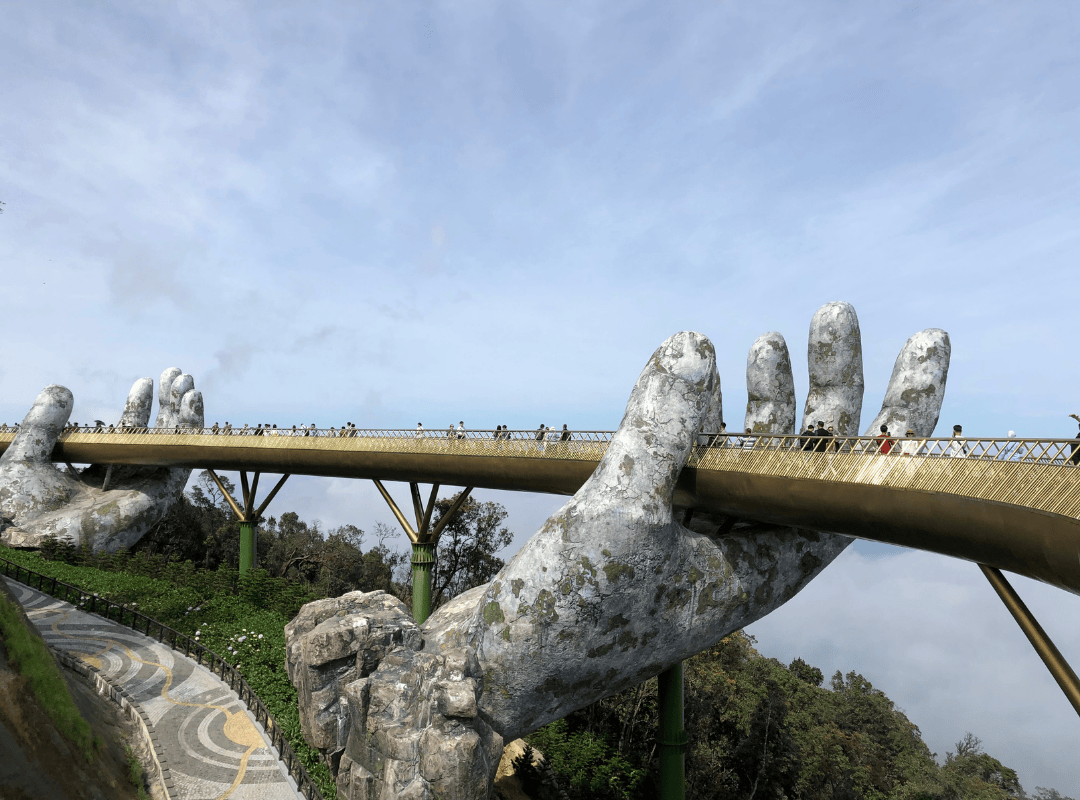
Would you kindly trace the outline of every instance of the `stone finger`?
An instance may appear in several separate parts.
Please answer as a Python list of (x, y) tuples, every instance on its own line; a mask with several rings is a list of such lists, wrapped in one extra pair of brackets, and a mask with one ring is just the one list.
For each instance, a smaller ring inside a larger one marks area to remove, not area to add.
[(926, 329), (911, 336), (901, 350), (895, 362), (886, 394), (881, 409), (864, 434), (875, 435), (882, 424), (887, 425), (891, 433), (902, 436), (907, 429), (912, 429), (917, 437), (928, 437), (932, 435), (937, 424), (944, 398), (951, 353), (950, 337), (946, 331), (939, 329)]
[(196, 390), (190, 389), (184, 393), (180, 401), (179, 424), (183, 427), (200, 428), (204, 427), (204, 410), (202, 393)]
[(835, 434), (839, 436), (853, 436), (858, 434), (864, 390), (863, 362), (859, 322), (854, 307), (845, 302), (831, 302), (818, 309), (811, 322), (808, 344), (809, 389), (804, 409), (801, 431), (821, 420), (828, 426), (835, 426)]
[[(714, 374), (714, 380), (713, 389), (710, 395), (707, 410), (701, 426), (702, 431), (708, 434), (717, 433), (724, 420), (723, 413), (721, 382), (718, 374)], [(707, 444), (709, 440), (708, 436), (699, 437), (699, 444)]]
[(172, 428), (175, 424), (175, 410), (170, 403), (172, 383), (181, 375), (181, 369), (172, 367), (165, 370), (161, 375), (159, 381), (158, 401), (159, 407), (154, 427), (163, 428)]
[(750, 348), (747, 359), (746, 376), (748, 399), (744, 426), (755, 433), (794, 434), (796, 404), (790, 355), (784, 338), (779, 332), (768, 332), (759, 337)]
[(0, 458), (0, 463), (34, 462), (51, 464), (50, 457), (57, 440), (69, 418), (73, 407), (73, 394), (65, 387), (51, 384), (40, 392), (31, 409), (20, 424), (19, 430), (11, 444)]
[(153, 379), (146, 377), (136, 381), (130, 391), (125, 404), (125, 408), (119, 423), (120, 427), (141, 428), (147, 427), (149, 421), (153, 399)]

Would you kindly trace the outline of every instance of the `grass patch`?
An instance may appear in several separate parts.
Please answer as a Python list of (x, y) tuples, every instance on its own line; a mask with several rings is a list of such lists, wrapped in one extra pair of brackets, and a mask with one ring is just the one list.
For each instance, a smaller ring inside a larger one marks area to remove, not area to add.
[(4, 641), (9, 661), (27, 681), (31, 691), (37, 702), (53, 721), (58, 731), (76, 745), (88, 762), (93, 763), (95, 744), (89, 723), (82, 717), (52, 655), (44, 641), (28, 630), (18, 607), (4, 595), (0, 594), (0, 637)]
[(151, 800), (145, 789), (146, 782), (142, 765), (139, 759), (127, 744), (125, 746), (125, 752), (127, 757), (129, 773), (129, 779), (133, 785), (137, 790), (139, 800)]

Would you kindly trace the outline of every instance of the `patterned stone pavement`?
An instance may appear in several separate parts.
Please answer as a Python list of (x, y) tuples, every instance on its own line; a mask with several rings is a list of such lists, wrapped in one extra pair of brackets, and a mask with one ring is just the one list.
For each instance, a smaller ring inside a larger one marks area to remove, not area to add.
[(195, 661), (145, 635), (51, 597), (14, 580), (4, 578), (47, 643), (96, 669), (122, 690), (138, 708), (149, 728), (171, 800), (292, 800), (301, 797), (263, 729), (228, 685)]

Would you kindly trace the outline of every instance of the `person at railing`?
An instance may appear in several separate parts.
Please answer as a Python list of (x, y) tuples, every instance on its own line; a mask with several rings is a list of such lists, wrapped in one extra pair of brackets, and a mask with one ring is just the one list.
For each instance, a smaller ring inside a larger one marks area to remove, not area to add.
[(561, 432), (559, 435), (559, 448), (562, 452), (569, 448), (569, 444), (572, 439), (572, 435), (568, 428), (567, 424), (564, 424)]
[(457, 430), (456, 434), (456, 438), (460, 440), (465, 438), (466, 434), (465, 427), (463, 421), (460, 421)]
[(949, 457), (966, 457), (970, 454), (966, 441), (962, 439), (963, 433), (961, 424), (953, 425), (953, 432), (952, 436), (953, 440), (949, 445), (946, 454)]
[(219, 425), (215, 420), (215, 422), (211, 428), (211, 434), (216, 436), (219, 432), (220, 428), (219, 429)]
[(915, 431), (909, 427), (905, 433), (905, 437), (898, 442), (898, 450), (899, 454), (909, 456), (919, 454), (921, 447), (920, 441), (915, 438)]
[(416, 438), (424, 438), (424, 429), (422, 423), (418, 421), (415, 433)]
[(817, 421), (817, 428), (814, 434), (817, 438), (814, 448), (816, 452), (824, 452), (832, 449), (832, 444), (835, 444), (832, 440), (833, 436), (826, 427), (824, 421)]
[(722, 447), (729, 446), (728, 437), (729, 435), (726, 429), (726, 423), (721, 420), (718, 433), (714, 436), (710, 442), (710, 446), (717, 446)]
[(881, 424), (879, 433), (876, 437), (876, 447), (878, 451), (883, 454), (887, 454), (891, 452), (895, 442), (890, 436), (888, 428), (886, 424)]
[[(1071, 446), (1071, 455), (1068, 461), (1075, 466), (1080, 465), (1080, 432), (1079, 430), (1075, 441)], [(1080, 415), (1074, 414), (1070, 414), (1069, 416), (1076, 420), (1080, 425)]]
[(1004, 445), (998, 455), (998, 460), (1003, 460), (1018, 461), (1022, 460), (1027, 450), (1018, 442), (1010, 440), (1016, 439), (1017, 433), (1013, 430), (1009, 430), (1007, 436), (1009, 440)]
[(817, 443), (815, 429), (813, 423), (808, 423), (808, 427), (799, 440), (802, 451), (812, 452), (814, 450)]

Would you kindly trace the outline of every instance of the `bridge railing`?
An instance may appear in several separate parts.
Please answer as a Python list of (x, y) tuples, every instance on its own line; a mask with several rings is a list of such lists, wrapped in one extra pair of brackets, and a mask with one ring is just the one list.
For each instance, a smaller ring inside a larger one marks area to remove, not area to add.
[(225, 682), (240, 698), (267, 732), (282, 761), (297, 785), (298, 790), (309, 800), (323, 800), (321, 793), (264, 703), (251, 688), (236, 667), (196, 640), (126, 606), (84, 591), (78, 587), (31, 570), (0, 556), (0, 566), (4, 575), (87, 612), (96, 614), (155, 639), (203, 665)]
[[(111, 441), (114, 436), (137, 437), (125, 440), (136, 443), (149, 436), (158, 442), (180, 442), (174, 436), (216, 437), (199, 443), (235, 442), (235, 437), (255, 437), (245, 446), (303, 446), (314, 442), (289, 442), (294, 439), (320, 439), (319, 446), (340, 449), (383, 449), (405, 452), (416, 450), (431, 451), (450, 446), (477, 454), (512, 455), (534, 457), (599, 459), (613, 436), (614, 431), (579, 430), (438, 430), (331, 428), (184, 428), (140, 428), (105, 426), (68, 426), (59, 440), (86, 443)], [(811, 436), (807, 434), (730, 433), (702, 432), (696, 436), (694, 451), (698, 453), (719, 449), (854, 453), (990, 459), (1063, 465), (1080, 463), (1080, 439), (1031, 439), (986, 437), (944, 438), (888, 436)], [(0, 426), (0, 444), (12, 441), (16, 429), (12, 426)]]

